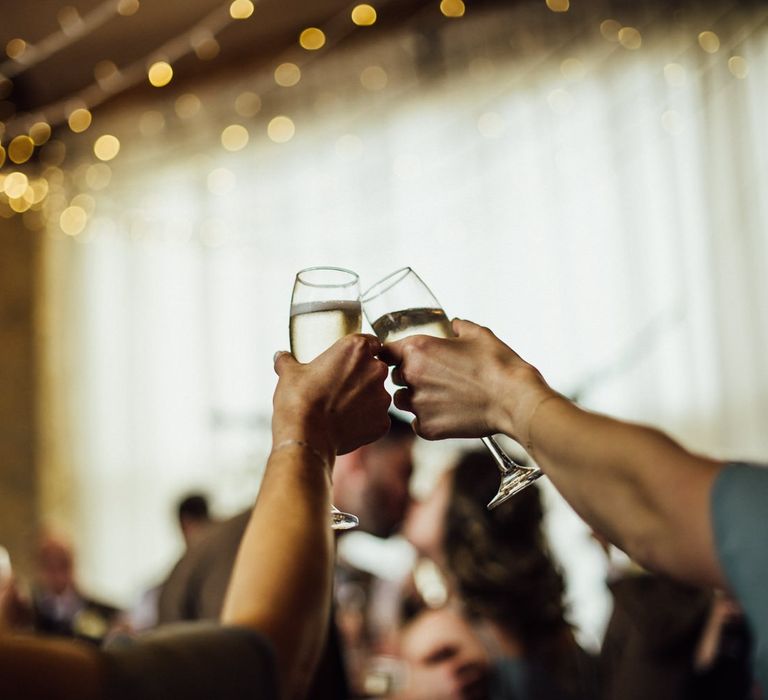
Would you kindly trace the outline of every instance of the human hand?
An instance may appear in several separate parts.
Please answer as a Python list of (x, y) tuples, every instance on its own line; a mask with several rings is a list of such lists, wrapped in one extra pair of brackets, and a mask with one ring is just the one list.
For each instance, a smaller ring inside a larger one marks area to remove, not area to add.
[(536, 407), (546, 396), (555, 395), (535, 368), (527, 363), (488, 329), (467, 321), (455, 319), (452, 323), (455, 338), (443, 339), (420, 335), (412, 336), (385, 346), (381, 358), (396, 366), (391, 378), (395, 384), (404, 388), (395, 393), (394, 402), (397, 407), (415, 413), (414, 430), (426, 439), (440, 439), (450, 437), (480, 437), (502, 432), (523, 443), (527, 442), (527, 424)]
[(389, 427), (388, 409), (391, 400), (384, 386), (388, 366), (375, 357), (382, 345), (374, 336), (355, 334), (343, 337), (313, 361), (305, 364), (299, 363), (290, 353), (282, 352), (275, 356), (275, 371), (280, 377), (273, 399), (274, 408), (272, 426), (274, 445), (289, 439), (304, 440), (327, 456), (330, 464), (336, 455), (351, 451), (384, 435)]

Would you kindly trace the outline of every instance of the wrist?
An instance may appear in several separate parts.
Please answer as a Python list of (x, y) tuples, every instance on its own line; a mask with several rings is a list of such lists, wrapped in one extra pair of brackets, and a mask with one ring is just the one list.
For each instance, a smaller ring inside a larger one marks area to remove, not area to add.
[(272, 426), (273, 447), (291, 441), (303, 443), (312, 447), (315, 452), (332, 468), (336, 455), (336, 451), (324, 413), (319, 407), (307, 406), (295, 406), (281, 410), (276, 409), (273, 415)]
[(499, 415), (497, 419), (502, 433), (511, 437), (524, 447), (530, 442), (530, 432), (532, 420), (539, 405), (547, 399), (561, 395), (550, 388), (536, 368), (527, 364), (519, 364), (505, 370), (503, 382), (498, 393), (500, 397)]

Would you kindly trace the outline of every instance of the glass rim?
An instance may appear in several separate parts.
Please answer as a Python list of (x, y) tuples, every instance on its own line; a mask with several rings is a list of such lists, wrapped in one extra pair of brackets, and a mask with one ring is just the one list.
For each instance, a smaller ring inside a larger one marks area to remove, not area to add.
[[(364, 303), (372, 301), (388, 291), (403, 279), (410, 273), (414, 274), (419, 280), (418, 276), (411, 267), (408, 266), (398, 269), (387, 275), (369, 288), (361, 295), (361, 302)], [(378, 288), (383, 286), (380, 290)]]
[[(328, 266), (316, 266), (303, 269), (297, 272), (295, 280), (306, 286), (317, 288), (344, 288), (352, 286), (359, 283), (359, 275), (354, 271), (344, 268)], [(309, 281), (302, 276), (306, 273), (316, 272), (320, 270), (344, 273), (351, 276), (350, 281), (339, 283), (319, 283)]]

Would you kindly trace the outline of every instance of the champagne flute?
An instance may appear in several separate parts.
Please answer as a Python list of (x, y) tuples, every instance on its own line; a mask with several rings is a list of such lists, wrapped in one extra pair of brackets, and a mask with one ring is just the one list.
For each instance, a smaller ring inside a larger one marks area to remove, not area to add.
[[(382, 343), (394, 342), (412, 335), (421, 334), (444, 338), (453, 337), (452, 327), (444, 311), (428, 287), (409, 266), (394, 272), (381, 280), (363, 294), (362, 301), (363, 310), (375, 333)], [(481, 439), (494, 458), (501, 475), (501, 483), (497, 493), (487, 506), (492, 510), (538, 479), (542, 473), (537, 467), (525, 467), (514, 462), (502, 449), (493, 437), (489, 436)]]
[[(331, 267), (313, 267), (299, 271), (296, 276), (291, 300), (289, 330), (291, 351), (299, 362), (309, 363), (344, 335), (361, 332), (362, 317), (359, 293), (359, 279), (357, 274), (346, 269)], [(340, 530), (350, 529), (358, 526), (359, 520), (355, 515), (340, 511), (332, 505), (332, 528)]]

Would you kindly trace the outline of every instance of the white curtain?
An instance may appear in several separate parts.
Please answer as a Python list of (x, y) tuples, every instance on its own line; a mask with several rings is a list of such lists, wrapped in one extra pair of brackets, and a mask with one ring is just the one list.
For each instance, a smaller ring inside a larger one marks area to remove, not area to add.
[[(195, 485), (210, 491), (220, 512), (230, 512), (251, 502), (268, 446), (273, 351), (287, 346), (287, 311), (294, 273), (304, 266), (330, 264), (357, 269), (365, 286), (399, 266), (412, 265), (430, 285), (450, 314), (483, 322), (539, 367), (559, 390), (576, 393), (588, 407), (662, 426), (691, 448), (724, 457), (765, 458), (768, 453), (767, 297), (768, 203), (763, 195), (768, 171), (767, 95), (768, 45), (764, 10), (648, 15), (615, 18), (639, 29), (643, 45), (634, 51), (616, 40), (616, 27), (585, 10), (555, 15), (538, 3), (432, 25), (415, 22), (384, 41), (343, 44), (305, 63), (301, 83), (289, 89), (274, 86), (271, 63), (165, 94), (159, 103), (115, 107), (98, 114), (94, 126), (122, 140), (109, 187), (92, 193), (96, 206), (87, 229), (74, 240), (51, 234), (49, 245), (67, 250), (68, 292), (51, 301), (68, 322), (66, 337), (52, 338), (51, 347), (68, 348), (65, 383), (72, 420), (70, 452), (77, 474), (76, 530), (83, 576), (90, 587), (124, 602), (142, 585), (161, 575), (178, 549), (170, 513), (176, 496)], [(608, 604), (601, 585), (605, 565), (578, 519), (550, 492), (553, 545), (568, 568), (574, 618), (590, 640), (597, 638)], [(227, 153), (218, 140), (223, 127), (236, 123), (247, 127), (251, 140), (242, 151)], [(297, 133), (287, 144), (269, 141), (266, 125), (277, 114), (291, 117)], [(444, 462), (454, 445), (420, 446), (420, 463), (426, 472)], [(261, 111), (247, 118), (235, 113), (235, 100), (245, 91), (260, 93)], [(203, 104), (196, 116), (177, 117), (174, 99), (193, 92)], [(68, 171), (77, 187), (89, 162), (86, 153)], [(716, 33), (720, 49), (713, 49), (705, 30)]]

